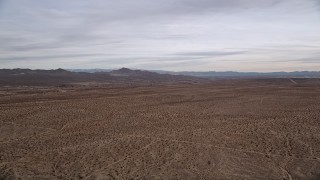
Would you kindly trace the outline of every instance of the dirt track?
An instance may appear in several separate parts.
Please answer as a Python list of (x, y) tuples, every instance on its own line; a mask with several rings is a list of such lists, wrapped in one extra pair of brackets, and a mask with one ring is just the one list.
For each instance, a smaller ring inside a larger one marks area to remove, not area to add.
[(319, 80), (294, 80), (297, 84), (288, 79), (276, 80), (238, 80), (199, 85), (177, 85), (150, 87), (120, 88), (92, 88), (66, 89), (50, 88), (34, 89), (26, 88), (14, 89), (2, 88), (0, 94), (0, 178), (28, 178), (115, 179), (200, 179), (293, 179), (320, 178), (320, 89)]

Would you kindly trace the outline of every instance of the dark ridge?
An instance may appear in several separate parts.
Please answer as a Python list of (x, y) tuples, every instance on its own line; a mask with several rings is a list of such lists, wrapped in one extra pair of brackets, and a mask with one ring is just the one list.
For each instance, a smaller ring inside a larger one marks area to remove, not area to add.
[(24, 69), (0, 69), (0, 86), (62, 86), (80, 84), (95, 84), (99, 83), (112, 84), (124, 84), (143, 85), (165, 83), (190, 83), (205, 82), (209, 82), (210, 80), (202, 78), (193, 77), (189, 76), (178, 75), (160, 74), (153, 72), (138, 70), (133, 70), (126, 68), (122, 68), (118, 70), (114, 70), (110, 72), (96, 72), (92, 73), (86, 72), (73, 72), (69, 71), (59, 68), (60, 69), (48, 70), (44, 70), (36, 69), (38, 70)]
[[(304, 71), (284, 72), (268, 72), (264, 73), (260, 72), (247, 72), (225, 71), (206, 71), (202, 72), (192, 71), (182, 71), (178, 72), (172, 71), (152, 70), (148, 70), (148, 72), (154, 72), (160, 74), (182, 75), (189, 76), (208, 78), (260, 78), (264, 77), (269, 78), (320, 78), (320, 71)], [(123, 74), (121, 75), (129, 74), (133, 75), (138, 72), (143, 70), (133, 70), (126, 68), (122, 68), (118, 70), (113, 70), (114, 75), (115, 74)], [(93, 73), (98, 72), (112, 72), (112, 70), (108, 69), (71, 69), (71, 71), (78, 72), (89, 72)]]

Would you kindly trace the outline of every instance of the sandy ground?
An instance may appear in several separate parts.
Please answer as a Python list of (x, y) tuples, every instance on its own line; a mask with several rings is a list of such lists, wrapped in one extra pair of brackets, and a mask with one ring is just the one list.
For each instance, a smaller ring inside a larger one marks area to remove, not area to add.
[(320, 86), (311, 81), (283, 79), (283, 80), (243, 80), (225, 81), (200, 85), (174, 85), (151, 87), (109, 88), (71, 88), (67, 89), (38, 87), (6, 88), (0, 89), (0, 178), (47, 179), (201, 179), (320, 179)]

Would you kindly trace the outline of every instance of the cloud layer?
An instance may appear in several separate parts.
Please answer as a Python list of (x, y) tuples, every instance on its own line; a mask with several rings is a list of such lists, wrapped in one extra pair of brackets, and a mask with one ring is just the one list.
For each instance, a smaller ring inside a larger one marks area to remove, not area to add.
[(115, 1), (107, 0), (59, 0), (55, 1), (47, 0), (18, 0), (14, 1), (0, 0), (0, 68), (13, 68), (17, 67), (38, 68), (116, 68), (123, 67), (148, 69), (205, 71), (209, 70), (264, 71), (320, 70), (320, 3), (316, 0), (199, 0), (138, 0), (134, 1), (120, 0)]

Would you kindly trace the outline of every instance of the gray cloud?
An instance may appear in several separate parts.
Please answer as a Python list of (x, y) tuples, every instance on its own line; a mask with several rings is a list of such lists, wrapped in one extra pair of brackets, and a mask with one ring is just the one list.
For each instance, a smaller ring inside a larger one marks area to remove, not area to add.
[(193, 57), (191, 56), (200, 57), (211, 57), (226, 56), (242, 54), (246, 53), (246, 51), (240, 51), (226, 52), (220, 51), (222, 52), (214, 51), (209, 51), (205, 52), (191, 52), (177, 53), (173, 55), (182, 56), (189, 56)]
[(14, 56), (2, 57), (1, 56), (0, 61), (10, 61), (15, 60), (13, 61), (28, 60), (42, 60), (44, 61), (52, 59), (67, 58), (78, 58), (89, 57), (106, 56), (106, 54), (60, 54), (58, 55), (51, 55), (33, 56)]
[(320, 67), (320, 62), (319, 64), (320, 60), (320, 54), (316, 57), (309, 57), (298, 59), (282, 60), (282, 61), (280, 60), (279, 62), (296, 62), (305, 63), (309, 63), (318, 64), (318, 67)]
[[(272, 70), (272, 66), (267, 66), (261, 63), (270, 59), (283, 63), (282, 68), (287, 69), (284, 58), (302, 68), (304, 63), (310, 62), (310, 58), (317, 57), (317, 53), (320, 46), (320, 10), (320, 5), (318, 0), (208, 0), (138, 0), (134, 1), (120, 0), (115, 1), (107, 0), (70, 0), (66, 1), (36, 0), (28, 0), (6, 1), (0, 0), (0, 41), (6, 43), (0, 43), (0, 67), (19, 66), (22, 61), (42, 60), (41, 66), (53, 66), (52, 60), (66, 60), (70, 66), (81, 58), (81, 63), (75, 64), (76, 68), (100, 66), (104, 63), (114, 67), (118, 65), (139, 66), (145, 65), (144, 69), (155, 67), (162, 63), (161, 67), (172, 67), (179, 62), (179, 68), (187, 70), (193, 65), (204, 69), (213, 64), (222, 68), (231, 67), (225, 70), (240, 70), (247, 67), (237, 63), (245, 59), (253, 65)], [(295, 54), (300, 61), (293, 61)], [(317, 59), (311, 62), (317, 63)]]

